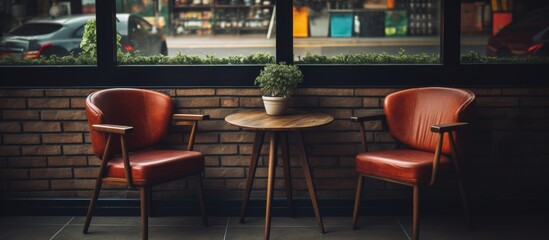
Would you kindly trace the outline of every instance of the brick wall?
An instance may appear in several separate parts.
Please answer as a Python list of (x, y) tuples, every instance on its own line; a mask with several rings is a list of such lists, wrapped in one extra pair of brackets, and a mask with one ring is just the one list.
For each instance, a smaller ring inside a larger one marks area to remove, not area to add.
[[(93, 186), (99, 163), (98, 159), (92, 155), (84, 105), (85, 97), (95, 89), (2, 89), (0, 93), (0, 194), (5, 197), (44, 198), (88, 198)], [(473, 90), (477, 95), (477, 110), (472, 141), (474, 150), (463, 163), (467, 186), (473, 200), (513, 199), (548, 199), (549, 165), (549, 88), (482, 88)], [(359, 148), (359, 129), (347, 119), (351, 116), (380, 112), (384, 96), (399, 89), (375, 88), (301, 88), (293, 100), (293, 107), (329, 113), (336, 118), (333, 123), (320, 129), (304, 132), (305, 140), (313, 171), (313, 175), (320, 199), (353, 199), (355, 186), (354, 157)], [(194, 89), (163, 89), (159, 90), (174, 97), (178, 112), (209, 114), (212, 119), (201, 123), (195, 150), (206, 153), (205, 187), (208, 198), (241, 199), (253, 141), (253, 132), (242, 131), (225, 123), (224, 117), (234, 112), (263, 108), (258, 89), (202, 88)], [(410, 188), (369, 179), (365, 183), (367, 197), (378, 199), (411, 197)], [(184, 179), (155, 187), (155, 198), (160, 199), (194, 197), (193, 179)], [(396, 146), (391, 137), (381, 129), (380, 122), (367, 123), (368, 140), (373, 142), (370, 149), (382, 149)], [(252, 194), (253, 198), (264, 198), (266, 186), (266, 158), (267, 148), (265, 143)], [(307, 198), (306, 186), (300, 167), (295, 158), (295, 151), (291, 151), (294, 190), (295, 198)], [(452, 181), (442, 181), (427, 194), (437, 197), (454, 197), (456, 187)], [(102, 192), (102, 197), (137, 198), (137, 192), (117, 189), (111, 185)], [(183, 129), (174, 129), (169, 137), (170, 146), (184, 147)], [(276, 196), (284, 197), (283, 180), (276, 182)], [(280, 168), (276, 173), (280, 178), (283, 172)]]

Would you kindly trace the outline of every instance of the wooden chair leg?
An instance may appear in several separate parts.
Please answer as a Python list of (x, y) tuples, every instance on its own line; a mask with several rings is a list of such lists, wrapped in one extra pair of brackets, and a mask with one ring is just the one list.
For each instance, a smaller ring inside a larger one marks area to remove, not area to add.
[(462, 203), (466, 219), (468, 226), (471, 230), (474, 230), (475, 229), (473, 223), (468, 204), (468, 202), (465, 191), (462, 179), (460, 178), (462, 177), (458, 177), (458, 182), (460, 193)]
[(92, 216), (94, 212), (95, 205), (97, 201), (100, 191), (102, 184), (102, 178), (100, 178), (98, 177), (96, 181), (95, 187), (91, 198), (89, 207), (87, 213), (84, 226), (83, 231), (84, 234), (88, 233), (89, 226), (91, 222)]
[(141, 230), (142, 238), (143, 240), (147, 240), (148, 238), (148, 225), (149, 201), (148, 194), (149, 196), (150, 187), (146, 186), (144, 186), (140, 188), (141, 202)]
[(202, 218), (202, 222), (204, 226), (208, 226), (207, 216), (205, 206), (204, 195), (202, 178), (202, 174), (197, 174), (198, 182), (198, 194), (200, 209)]
[(412, 239), (414, 240), (418, 240), (419, 238), (419, 207), (420, 203), (419, 192), (419, 186), (415, 185), (413, 191), (413, 226)]
[(352, 229), (355, 230), (356, 230), (357, 226), (357, 222), (359, 213), (360, 204), (362, 193), (363, 186), (364, 176), (363, 176), (359, 174), (358, 176), (358, 180), (355, 198), (355, 204), (354, 204)]

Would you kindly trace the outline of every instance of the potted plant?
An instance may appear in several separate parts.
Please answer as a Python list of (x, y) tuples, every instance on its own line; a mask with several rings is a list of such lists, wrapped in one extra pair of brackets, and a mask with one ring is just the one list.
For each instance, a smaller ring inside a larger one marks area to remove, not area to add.
[(258, 85), (261, 89), (263, 100), (267, 114), (272, 115), (282, 115), (286, 113), (289, 103), (289, 98), (295, 89), (303, 80), (303, 75), (297, 66), (281, 62), (278, 64), (267, 64), (260, 73), (255, 80), (255, 85)]

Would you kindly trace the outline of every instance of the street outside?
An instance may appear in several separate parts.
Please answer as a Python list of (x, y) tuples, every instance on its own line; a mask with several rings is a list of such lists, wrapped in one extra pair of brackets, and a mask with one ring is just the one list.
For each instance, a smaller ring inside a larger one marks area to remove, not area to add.
[[(406, 54), (416, 54), (425, 53), (438, 55), (440, 50), (440, 37), (417, 37), (373, 38), (356, 37), (348, 38), (318, 38), (294, 38), (294, 56), (303, 56), (307, 53), (318, 55), (333, 56), (338, 54), (361, 53), (381, 53), (398, 54), (403, 48)], [(268, 53), (275, 55), (275, 40), (273, 35), (269, 40), (265, 35), (214, 35), (212, 36), (171, 36), (167, 37), (168, 52), (169, 56), (173, 56), (180, 52), (184, 54), (197, 55), (197, 56), (214, 55), (220, 57), (239, 55), (248, 55), (259, 52)], [(462, 38), (461, 54), (465, 54), (474, 51), (479, 53), (484, 57), (486, 53), (487, 36), (479, 36)]]

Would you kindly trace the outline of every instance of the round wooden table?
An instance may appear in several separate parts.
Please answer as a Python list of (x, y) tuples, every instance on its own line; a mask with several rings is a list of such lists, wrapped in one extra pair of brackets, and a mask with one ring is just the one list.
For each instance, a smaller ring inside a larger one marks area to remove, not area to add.
[(305, 149), (301, 130), (318, 127), (329, 124), (333, 121), (333, 117), (327, 114), (302, 111), (291, 111), (288, 115), (272, 116), (268, 115), (263, 111), (251, 111), (232, 114), (226, 117), (225, 121), (234, 126), (244, 129), (252, 130), (256, 131), (245, 191), (240, 216), (240, 223), (244, 223), (245, 212), (247, 207), (260, 153), (266, 131), (270, 133), (270, 138), (267, 191), (265, 229), (265, 239), (269, 239), (270, 234), (271, 216), (271, 209), (273, 197), (274, 182), (276, 166), (278, 157), (277, 154), (278, 145), (281, 148), (288, 205), (291, 217), (293, 215), (292, 200), (291, 177), (289, 159), (288, 132), (296, 132), (297, 137), (296, 141), (307, 185), (314, 211), (321, 233), (325, 233), (317, 202), (315, 190), (312, 180), (308, 161)]

